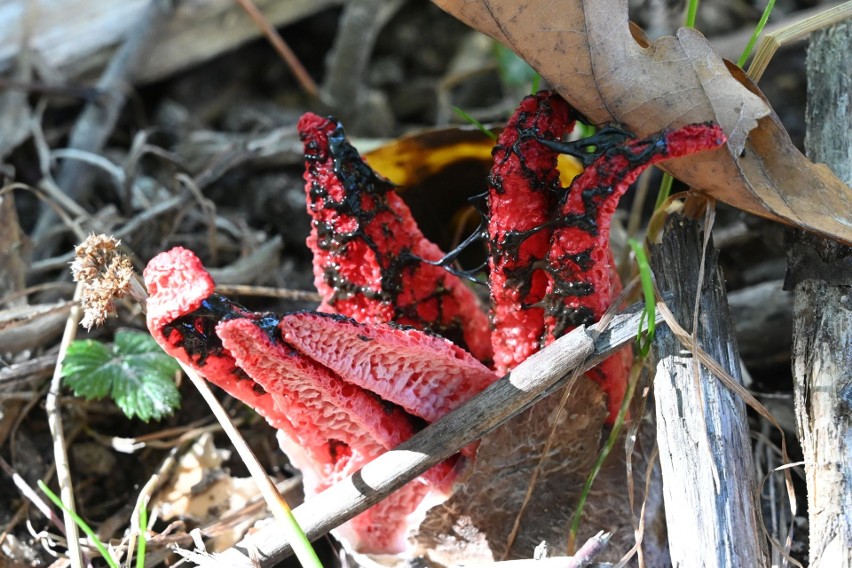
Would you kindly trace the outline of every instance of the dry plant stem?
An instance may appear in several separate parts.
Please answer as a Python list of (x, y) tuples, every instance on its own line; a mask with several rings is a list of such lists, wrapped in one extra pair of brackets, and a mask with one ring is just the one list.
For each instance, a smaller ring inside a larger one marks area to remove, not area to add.
[(252, 19), (288, 66), (296, 78), (302, 89), (310, 96), (316, 98), (318, 95), (318, 89), (315, 83), (296, 56), (273, 26), (269, 22), (251, 0), (237, 0), (238, 3)]
[[(634, 529), (635, 533), (636, 543), (628, 552), (624, 554), (621, 560), (616, 564), (614, 568), (623, 568), (635, 555), (638, 556), (638, 566), (646, 566), (642, 545), (644, 538), (646, 522), (647, 498), (642, 503), (640, 510), (638, 521)], [(644, 495), (649, 495), (652, 484), (658, 481), (659, 475), (655, 470), (655, 466), (659, 455), (659, 449), (657, 444), (654, 444), (653, 451), (651, 451), (646, 468), (644, 478), (645, 482), (644, 491)], [(628, 478), (628, 489), (632, 492), (632, 474)], [(631, 495), (631, 509), (634, 510), (634, 499)]]
[(280, 235), (276, 236), (258, 245), (251, 253), (238, 259), (227, 266), (209, 271), (216, 283), (220, 285), (234, 285), (261, 280), (268, 277), (270, 266), (278, 266), (280, 253), (284, 247), (283, 240)]
[(343, 121), (349, 125), (352, 121), (348, 115), (358, 112), (359, 103), (362, 98), (364, 86), (363, 80), (376, 39), (383, 26), (396, 12), (402, 4), (401, 0), (350, 0), (346, 5), (340, 20), (339, 29), (327, 61), (326, 77), (322, 87), (322, 100), (332, 106)]
[[(113, 129), (126, 99), (127, 92), (137, 66), (144, 56), (153, 38), (172, 11), (171, 2), (164, 0), (152, 0), (142, 19), (134, 26), (132, 35), (128, 37), (112, 59), (97, 83), (96, 88), (102, 94), (98, 101), (87, 105), (74, 126), (68, 144), (69, 148), (93, 152), (97, 152), (102, 148)], [(87, 165), (74, 160), (65, 160), (62, 165), (57, 176), (57, 182), (67, 196), (75, 201), (81, 201), (89, 187), (90, 171)], [(56, 220), (51, 209), (44, 208), (32, 236), (36, 239), (44, 237)], [(43, 256), (51, 250), (53, 243), (49, 240), (40, 244), (39, 256)]]
[[(202, 396), (230, 439), (240, 457), (252, 476), (273, 515), (280, 524), (275, 527), (275, 531), (282, 532), (282, 528), (292, 533), (292, 529), (301, 530), (294, 522), (289, 506), (278, 491), (274, 483), (269, 477), (239, 432), (234, 426), (226, 412), (211, 391), (206, 381), (193, 370), (182, 362), (178, 361), (182, 369)], [(294, 551), (304, 567), (315, 566), (322, 566), (315, 552), (304, 538), (296, 538)]]
[(322, 301), (322, 296), (316, 292), (262, 286), (240, 285), (216, 285), (216, 292), (226, 296), (240, 295), (247, 296), (258, 296), (283, 299), (297, 301), (314, 302), (318, 303)]
[[(661, 289), (674, 291), (675, 318), (687, 329), (693, 328), (695, 296), (700, 298), (700, 313), (696, 330), (682, 339), (671, 330), (660, 330), (654, 341), (659, 360), (654, 381), (658, 438), (671, 557), (674, 565), (727, 566), (766, 566), (767, 556), (755, 499), (756, 484), (744, 405), (736, 393), (714, 378), (711, 370), (699, 364), (696, 346), (708, 351), (713, 359), (720, 362), (726, 373), (739, 381), (739, 364), (731, 319), (725, 299), (723, 278), (716, 265), (717, 251), (711, 246), (705, 251), (697, 223), (679, 215), (671, 215), (661, 244), (652, 246), (650, 260)], [(704, 276), (699, 282), (699, 259), (706, 253)], [(700, 367), (697, 386), (693, 374), (696, 366)]]
[(764, 35), (747, 72), (749, 76), (756, 82), (760, 80), (769, 62), (775, 53), (781, 46), (804, 38), (816, 31), (846, 20), (852, 17), (852, 0), (844, 3), (789, 25), (783, 28)]
[[(75, 339), (78, 324), (82, 314), (81, 309), (77, 303), (71, 310), (68, 317), (57, 357), (57, 361), (46, 400), (46, 412), (53, 442), (53, 449), (55, 465), (61, 500), (70, 511), (75, 511), (75, 503), (70, 470), (65, 444), (65, 439), (61, 414), (61, 364), (70, 343)], [(72, 568), (82, 568), (83, 562), (79, 540), (78, 528), (70, 513), (63, 512), (65, 526), (68, 545), (68, 556)], [(78, 303), (82, 295), (83, 283), (77, 283), (73, 300)]]
[(601, 531), (586, 541), (577, 551), (573, 558), (564, 566), (567, 568), (584, 568), (590, 565), (595, 558), (604, 551), (607, 546), (612, 535)]
[(142, 508), (147, 508), (154, 491), (167, 474), (177, 463), (176, 456), (178, 452), (178, 448), (173, 448), (172, 450), (157, 470), (149, 479), (141, 489), (138, 496), (130, 517), (130, 529), (127, 541), (128, 545), (127, 558), (129, 562), (133, 555), (137, 540), (139, 534), (147, 531), (148, 527), (143, 527), (139, 525), (139, 514)]
[[(793, 334), (793, 364), (795, 412), (804, 457), (808, 496), (810, 543), (809, 559), (812, 567), (851, 567), (852, 562), (852, 416), (849, 412), (852, 384), (852, 248), (803, 234), (795, 234), (788, 256), (788, 283), (794, 291)], [(852, 20), (813, 35), (807, 57), (808, 89), (806, 151), (811, 160), (826, 163), (846, 184), (852, 184), (852, 107), (850, 101), (852, 57), (849, 47), (852, 42)]]
[[(715, 51), (722, 57), (731, 61), (736, 61), (740, 57), (754, 30), (754, 24), (751, 22), (741, 28), (719, 36), (715, 36), (710, 40)], [(842, 1), (822, 3), (814, 7), (787, 13), (772, 13), (770, 17), (772, 21), (767, 23), (762, 32), (762, 37), (766, 37), (770, 34), (779, 31), (807, 18), (814, 16), (840, 5)], [(778, 48), (783, 49), (791, 44), (786, 44)], [(721, 247), (721, 243), (717, 242), (717, 246)]]
[[(65, 533), (65, 525), (62, 520), (56, 516), (54, 512), (46, 501), (42, 499), (38, 492), (29, 485), (24, 478), (17, 473), (5, 459), (0, 456), (0, 467), (6, 475), (10, 477), (22, 496), (31, 503), (63, 533)], [(3, 539), (0, 539), (1, 544)]]
[[(596, 327), (575, 329), (525, 361), (466, 404), (426, 428), (395, 449), (380, 456), (353, 475), (312, 498), (292, 512), (310, 539), (316, 538), (365, 510), (408, 482), (469, 444), (485, 435), (545, 397), (566, 385), (571, 377), (591, 369), (624, 344), (635, 339), (643, 306), (635, 305), (614, 319), (602, 332)], [(275, 529), (263, 528), (220, 556), (218, 560), (234, 568), (253, 565), (246, 551), (254, 551), (262, 566), (270, 566), (290, 553), (289, 545)]]

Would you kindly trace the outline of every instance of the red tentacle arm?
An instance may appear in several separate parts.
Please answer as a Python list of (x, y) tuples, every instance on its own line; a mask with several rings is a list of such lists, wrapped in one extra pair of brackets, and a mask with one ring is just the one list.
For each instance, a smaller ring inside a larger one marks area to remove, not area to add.
[[(279, 342), (272, 342), (265, 332), (248, 319), (222, 321), (217, 327), (217, 333), (240, 367), (272, 394), (277, 408), (286, 413), (292, 428), (279, 428), (279, 443), (293, 464), (302, 472), (306, 495), (313, 495), (354, 473), (370, 461), (414, 434), (414, 428), (407, 416), (375, 395), (341, 379), (328, 369)], [(445, 462), (348, 522), (338, 532), (357, 550), (367, 553), (396, 553), (404, 551), (408, 532), (429, 506), (446, 498), (452, 486), (453, 462)]]
[(371, 170), (346, 139), (342, 127), (337, 121), (308, 113), (299, 120), (299, 131), (305, 146), (306, 162), (305, 178), (309, 212), (312, 217), (312, 230), (307, 242), (314, 255), (315, 286), (324, 298), (320, 311), (342, 314), (362, 323), (386, 323), (391, 321), (438, 333), (469, 349), (481, 361), (491, 360), (491, 349), (486, 316), (472, 291), (458, 278), (441, 267), (425, 263), (439, 261), (445, 255), (436, 245), (425, 239), (412, 217), (409, 209), (395, 191), (394, 185)]
[[(328, 361), (361, 356), (354, 368), (339, 367), (344, 373), (353, 372), (360, 381), (366, 376), (384, 377), (382, 369), (370, 370), (370, 358), (326, 345), (321, 349), (307, 341), (300, 349), (282, 340), (281, 317), (275, 314), (251, 312), (213, 292), (213, 281), (193, 253), (179, 247), (153, 258), (143, 274), (151, 297), (148, 301), (148, 327), (165, 351), (197, 370), (204, 377), (252, 407), (278, 429), (283, 450), (304, 473), (307, 493), (317, 492), (361, 468), (367, 462), (411, 437), (423, 424), (399, 407), (314, 360), (312, 350), (317, 350)], [(406, 535), (428, 507), (447, 497), (457, 474), (453, 457), (352, 521), (342, 531), (352, 544), (364, 552), (401, 552), (404, 548)], [(390, 353), (399, 347), (424, 350), (435, 349), (434, 357), (421, 352), (422, 365), (418, 373), (410, 373), (405, 380), (437, 383), (451, 360), (458, 360), (471, 374), (473, 382), (487, 378), (488, 370), (448, 341), (413, 330), (401, 330), (379, 325), (368, 328), (341, 317), (317, 316), (311, 331), (332, 338), (338, 333), (370, 336), (380, 353)], [(400, 384), (396, 389), (404, 393), (418, 392), (416, 387)], [(425, 361), (443, 359), (445, 364), (432, 370)], [(292, 326), (283, 326), (294, 336)], [(388, 358), (374, 361), (380, 366)], [(464, 381), (464, 371), (456, 379)]]
[(284, 340), (302, 352), (310, 353), (313, 359), (342, 376), (348, 381), (400, 406), (411, 414), (432, 423), (473, 397), (496, 380), (498, 376), (465, 351), (442, 337), (423, 333), (413, 329), (380, 325), (362, 326), (349, 319), (312, 312), (301, 312), (283, 316), (279, 326)]
[(558, 153), (543, 146), (537, 139), (560, 140), (563, 133), (572, 129), (571, 109), (561, 97), (546, 91), (524, 99), (502, 132), (493, 151), (494, 165), (489, 179), (488, 202), (488, 233), (491, 298), (492, 302), (491, 318), (494, 329), (492, 335), (495, 369), (501, 374), (513, 368), (541, 348), (544, 335), (544, 309), (540, 306), (547, 288), (547, 276), (542, 267), (550, 246), (550, 229), (546, 226), (555, 205), (559, 183), (557, 164)]
[[(658, 162), (718, 147), (726, 141), (720, 126), (713, 124), (695, 124), (657, 134), (641, 140), (632, 139), (604, 150), (572, 183), (563, 196), (554, 221), (547, 261), (549, 281), (544, 299), (546, 338), (547, 344), (578, 325), (592, 323), (600, 319), (621, 289), (613, 268), (609, 242), (610, 223), (619, 199), (644, 169)], [(622, 352), (605, 362), (592, 374), (609, 394), (610, 421), (615, 417), (624, 394), (625, 365), (629, 365), (629, 358)]]
[(253, 408), (275, 428), (285, 428), (290, 424), (285, 414), (277, 409), (270, 394), (261, 388), (237, 366), (233, 357), (223, 348), (214, 328), (224, 313), (236, 312), (239, 317), (249, 317), (250, 313), (213, 294), (214, 282), (194, 253), (180, 246), (153, 258), (144, 271), (144, 280), (149, 293), (147, 304), (147, 322), (150, 333), (167, 353), (198, 371), (208, 380)]

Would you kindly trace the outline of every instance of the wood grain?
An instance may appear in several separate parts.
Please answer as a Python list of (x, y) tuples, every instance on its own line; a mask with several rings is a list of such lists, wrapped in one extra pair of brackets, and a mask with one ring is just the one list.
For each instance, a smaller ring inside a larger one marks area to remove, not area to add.
[[(655, 345), (659, 361), (654, 382), (657, 428), (671, 559), (674, 566), (726, 567), (731, 566), (766, 567), (767, 555), (755, 500), (756, 483), (744, 403), (705, 368), (667, 329), (657, 334)], [(733, 377), (740, 380), (740, 368), (733, 325), (725, 294), (724, 279), (716, 263), (719, 252), (711, 244), (707, 247), (704, 273), (699, 273), (704, 242), (697, 223), (674, 213), (668, 220), (662, 243), (652, 247), (651, 262), (660, 289), (674, 292), (675, 300), (670, 306), (682, 328), (692, 331), (696, 297), (700, 304), (696, 329), (697, 343)]]

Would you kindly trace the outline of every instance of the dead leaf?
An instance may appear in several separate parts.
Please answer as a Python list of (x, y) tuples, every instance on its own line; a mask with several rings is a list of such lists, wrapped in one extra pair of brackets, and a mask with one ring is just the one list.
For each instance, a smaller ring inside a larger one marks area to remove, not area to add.
[[(364, 157), (373, 169), (406, 191), (410, 187), (428, 183), (446, 183), (443, 179), (436, 181), (432, 178), (445, 177), (456, 177), (475, 164), (485, 169), (487, 173), (475, 179), (482, 189), (472, 193), (480, 193), (486, 189), (485, 177), (493, 164), (492, 152), (495, 142), (477, 129), (463, 127), (447, 127), (425, 130), (398, 138), (366, 153)], [(582, 170), (579, 161), (569, 155), (560, 155), (558, 161), (561, 182), (567, 186)], [(501, 129), (494, 129), (495, 136)]]
[[(188, 518), (202, 525), (222, 519), (227, 514), (246, 506), (258, 494), (257, 486), (253, 479), (232, 477), (221, 465), (229, 457), (230, 452), (215, 447), (212, 435), (207, 433), (198, 438), (190, 450), (180, 458), (176, 472), (171, 476), (169, 485), (163, 488), (152, 507), (163, 519)], [(236, 543), (255, 520), (247, 514), (240, 522), (216, 532), (216, 538), (208, 544), (208, 550), (221, 551)]]
[(748, 83), (741, 71), (733, 74), (698, 31), (680, 28), (676, 37), (668, 36), (649, 43), (639, 33), (631, 34), (625, 0), (585, 0), (574, 2), (491, 0), (432, 0), (450, 14), (507, 45), (530, 63), (567, 101), (594, 123), (618, 122), (641, 137), (669, 127), (712, 120), (720, 124), (730, 139), (726, 148), (683, 158), (662, 167), (684, 182), (720, 200), (751, 213), (817, 232), (852, 245), (852, 190), (823, 166), (810, 163), (792, 144), (765, 98), (755, 86)]

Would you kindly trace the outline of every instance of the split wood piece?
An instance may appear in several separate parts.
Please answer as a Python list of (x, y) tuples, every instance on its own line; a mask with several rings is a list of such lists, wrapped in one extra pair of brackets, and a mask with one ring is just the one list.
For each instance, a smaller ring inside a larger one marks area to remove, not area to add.
[[(151, 0), (124, 0), (120, 2), (103, 2), (99, 0), (42, 0), (36, 3), (28, 0), (8, 0), (0, 4), (0, 21), (8, 25), (0, 26), (0, 71), (6, 70), (25, 44), (37, 51), (47, 64), (58, 69), (69, 79), (79, 78), (103, 66), (113, 48), (137, 26)], [(191, 66), (201, 63), (259, 36), (261, 31), (233, 0), (206, 0), (202, 2), (180, 2), (157, 42), (137, 70), (135, 80), (143, 83), (158, 80)], [(255, 4), (272, 25), (281, 26), (302, 19), (331, 6), (339, 4), (344, 0), (256, 0)], [(28, 43), (23, 39), (29, 35)]]
[[(804, 457), (807, 486), (810, 542), (809, 559), (811, 567), (852, 567), (852, 423), (852, 264), (852, 248), (798, 232), (788, 255), (790, 283), (794, 290), (793, 364), (795, 411)], [(852, 81), (848, 72), (852, 65), (852, 22), (848, 21), (813, 35), (807, 57), (808, 89), (806, 151), (811, 160), (825, 163), (847, 184), (852, 183), (852, 162), (849, 158), (852, 147), (852, 108), (848, 102)]]
[[(675, 566), (721, 567), (726, 566), (765, 566), (768, 557), (755, 500), (756, 482), (744, 403), (698, 362), (668, 329), (657, 332), (655, 345), (659, 360), (654, 381), (658, 440), (671, 559)], [(717, 263), (718, 252), (710, 243), (707, 248), (703, 277), (699, 274), (704, 240), (697, 223), (679, 215), (671, 215), (661, 244), (652, 246), (651, 263), (661, 290), (674, 292), (673, 311), (682, 328), (692, 330), (696, 296), (700, 292), (696, 343), (733, 376), (740, 381), (740, 368), (732, 320), (725, 295), (724, 280)]]
[[(309, 538), (313, 540), (373, 505), (392, 492), (474, 441), (479, 439), (553, 392), (566, 385), (570, 379), (594, 367), (627, 342), (634, 340), (641, 315), (641, 305), (635, 305), (616, 317), (598, 337), (597, 327), (579, 327), (532, 356), (470, 401), (423, 430), (395, 449), (380, 456), (353, 475), (312, 498), (292, 511)], [(232, 568), (256, 566), (271, 566), (291, 553), (290, 545), (282, 540), (279, 528), (269, 524), (218, 556), (217, 561)]]

